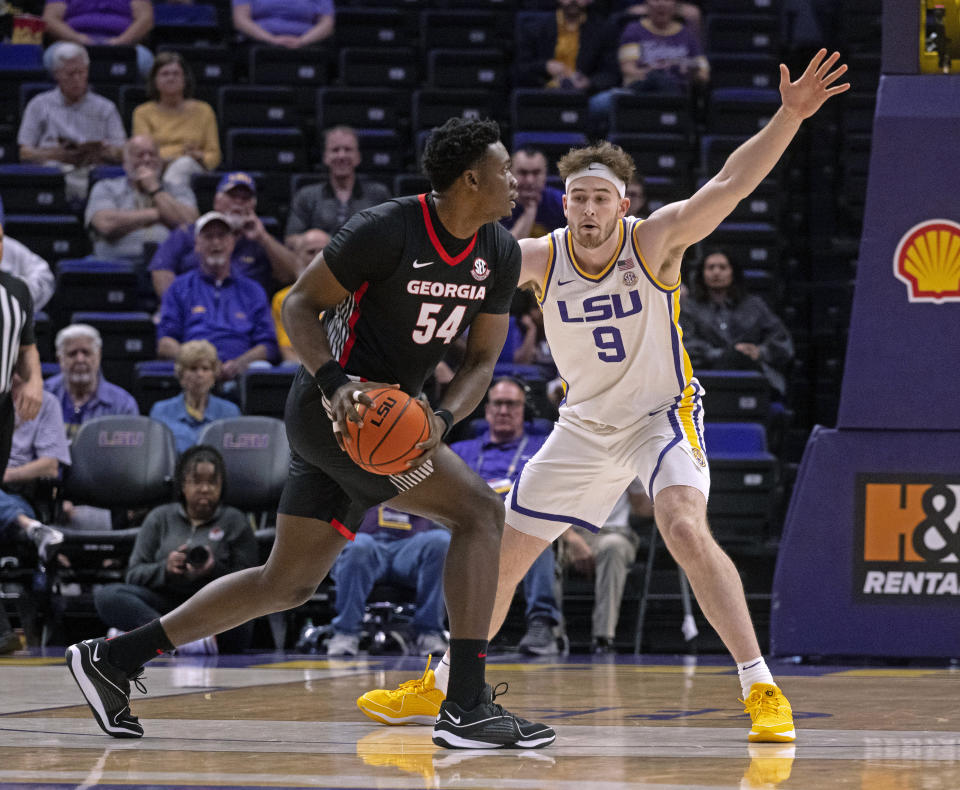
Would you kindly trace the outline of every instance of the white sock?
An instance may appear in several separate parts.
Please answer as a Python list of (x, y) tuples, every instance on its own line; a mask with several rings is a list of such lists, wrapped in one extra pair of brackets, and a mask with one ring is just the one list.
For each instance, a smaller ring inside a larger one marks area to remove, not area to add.
[(762, 656), (743, 663), (738, 663), (737, 667), (743, 695), (743, 699), (746, 700), (753, 684), (758, 683), (776, 684)]
[(435, 670), (435, 688), (439, 689), (446, 695), (448, 686), (450, 667), (450, 660), (449, 651), (443, 655)]

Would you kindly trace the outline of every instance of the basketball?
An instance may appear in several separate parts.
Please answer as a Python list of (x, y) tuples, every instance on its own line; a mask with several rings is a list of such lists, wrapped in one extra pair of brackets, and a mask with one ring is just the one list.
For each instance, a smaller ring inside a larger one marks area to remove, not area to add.
[(381, 388), (365, 391), (374, 402), (373, 409), (361, 404), (355, 405), (363, 421), (362, 428), (352, 421), (346, 420), (346, 432), (352, 442), (345, 444), (347, 453), (356, 464), (367, 471), (381, 475), (399, 474), (408, 471), (407, 462), (419, 456), (422, 451), (415, 447), (429, 436), (429, 420), (421, 402), (398, 389)]

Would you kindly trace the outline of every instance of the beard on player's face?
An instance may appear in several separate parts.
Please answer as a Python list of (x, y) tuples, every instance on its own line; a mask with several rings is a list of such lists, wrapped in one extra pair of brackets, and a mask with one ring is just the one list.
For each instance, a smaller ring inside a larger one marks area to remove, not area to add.
[(606, 221), (594, 216), (589, 218), (584, 218), (571, 227), (574, 242), (579, 246), (588, 249), (594, 249), (601, 246), (609, 239), (616, 229), (618, 218), (615, 216)]

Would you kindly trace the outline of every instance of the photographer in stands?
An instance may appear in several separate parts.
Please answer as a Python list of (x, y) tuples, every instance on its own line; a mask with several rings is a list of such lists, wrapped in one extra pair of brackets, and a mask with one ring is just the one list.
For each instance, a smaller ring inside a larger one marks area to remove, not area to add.
[[(110, 584), (95, 590), (95, 606), (101, 619), (110, 629), (131, 630), (154, 620), (173, 609), (215, 578), (256, 565), (258, 561), (258, 548), (253, 531), (241, 511), (221, 504), (225, 474), (224, 460), (213, 447), (197, 444), (185, 451), (178, 464), (176, 474), (178, 501), (155, 508), (147, 516), (137, 536), (126, 574), (126, 583)], [(222, 634), (179, 648), (180, 653), (239, 652), (250, 646), (253, 625), (252, 621)]]

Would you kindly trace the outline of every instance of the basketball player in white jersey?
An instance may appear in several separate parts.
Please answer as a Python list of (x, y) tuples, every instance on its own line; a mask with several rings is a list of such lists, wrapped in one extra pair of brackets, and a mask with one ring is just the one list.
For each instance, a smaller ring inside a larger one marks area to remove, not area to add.
[[(625, 187), (634, 171), (633, 161), (621, 149), (606, 142), (569, 152), (557, 165), (567, 188), (563, 203), (569, 226), (537, 239), (524, 240), (520, 284), (533, 288), (543, 309), (545, 332), (566, 389), (558, 422), (543, 448), (531, 459), (507, 496), (506, 524), (502, 540), (498, 594), (491, 625), (491, 637), (504, 621), (515, 589), (535, 558), (573, 522), (597, 532), (632, 479), (639, 476), (653, 500), (657, 525), (668, 548), (689, 579), (701, 609), (737, 662), (744, 700), (752, 721), (749, 741), (791, 742), (796, 738), (791, 709), (762, 658), (737, 570), (711, 534), (705, 517), (710, 480), (702, 439), (703, 391), (693, 375), (678, 323), (681, 262), (685, 249), (707, 237), (771, 171), (806, 117), (813, 115), (828, 98), (849, 89), (849, 83), (834, 85), (847, 66), (835, 67), (840, 55), (820, 50), (797, 81), (791, 83), (787, 67), (780, 65), (782, 105), (766, 127), (733, 152), (719, 173), (688, 200), (666, 205), (644, 222), (629, 215)], [(432, 722), (444, 693), (446, 657), (436, 669), (394, 691), (374, 690), (357, 699), (359, 708), (370, 717), (389, 724)]]

